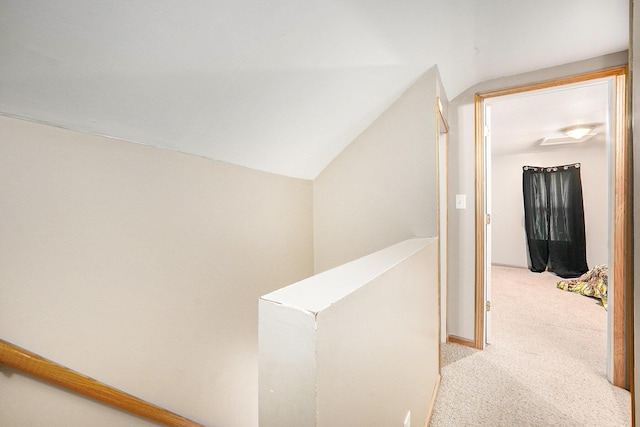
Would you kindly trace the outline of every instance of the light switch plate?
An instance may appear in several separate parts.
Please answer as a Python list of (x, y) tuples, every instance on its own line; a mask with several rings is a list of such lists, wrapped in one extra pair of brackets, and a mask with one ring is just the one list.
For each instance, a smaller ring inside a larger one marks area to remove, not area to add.
[(457, 194), (456, 197), (456, 209), (466, 209), (466, 195), (464, 194)]

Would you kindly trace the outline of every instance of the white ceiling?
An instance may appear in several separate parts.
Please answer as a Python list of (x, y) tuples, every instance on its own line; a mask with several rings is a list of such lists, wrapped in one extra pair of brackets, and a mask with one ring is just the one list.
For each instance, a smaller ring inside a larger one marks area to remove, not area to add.
[(78, 130), (167, 148), (279, 174), (312, 179), (426, 70), (437, 64), (449, 98), (480, 81), (616, 52), (628, 48), (628, 0), (546, 0), (526, 1), (500, 0), (339, 0), (308, 1), (294, 0), (223, 0), (194, 1), (146, 0), (72, 1), (0, 0), (0, 113), (26, 118)]
[[(496, 98), (488, 98), (486, 104), (491, 107), (492, 155), (508, 155), (518, 153), (528, 153), (591, 146), (595, 144), (605, 144), (610, 123), (610, 78), (584, 83)], [(594, 131), (596, 135), (577, 144), (565, 144), (542, 146), (540, 144), (543, 138), (556, 138), (567, 137), (560, 131), (569, 126), (596, 124)]]

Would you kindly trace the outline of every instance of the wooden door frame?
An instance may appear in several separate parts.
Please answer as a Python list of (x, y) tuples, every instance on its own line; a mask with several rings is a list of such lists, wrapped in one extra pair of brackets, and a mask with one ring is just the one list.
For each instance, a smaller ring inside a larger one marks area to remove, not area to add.
[[(448, 228), (448, 160), (449, 126), (439, 97), (436, 97), (436, 103), (435, 107), (436, 113), (435, 122), (436, 160), (437, 164), (436, 171), (436, 199), (438, 247), (438, 290), (439, 312), (440, 323), (442, 322), (442, 296), (441, 292), (442, 286), (442, 273), (441, 269), (442, 263), (441, 257), (442, 253), (442, 241), (441, 236), (445, 236), (447, 251), (444, 268), (446, 272), (444, 287), (448, 290), (448, 282), (449, 274), (448, 270), (449, 262), (448, 252), (449, 248)], [(444, 176), (445, 202), (444, 206), (441, 206), (440, 201), (441, 197), (440, 190), (440, 186), (443, 175), (440, 169), (440, 139), (443, 134), (445, 135), (445, 172)], [(445, 209), (445, 218), (444, 231), (440, 227), (440, 219), (441, 209)], [(442, 342), (442, 325), (439, 325), (439, 346)], [(448, 323), (445, 318), (445, 331), (444, 338), (448, 337)]]
[(613, 212), (608, 212), (613, 219), (613, 238), (612, 242), (613, 260), (613, 271), (609, 270), (609, 276), (613, 278), (613, 289), (608, 289), (612, 299), (613, 320), (610, 332), (613, 341), (612, 358), (612, 383), (618, 387), (630, 388), (630, 380), (633, 376), (633, 340), (632, 321), (633, 280), (632, 273), (633, 261), (632, 231), (631, 154), (629, 137), (628, 106), (628, 67), (618, 67), (535, 83), (503, 89), (479, 93), (475, 94), (475, 167), (476, 171), (475, 184), (476, 195), (475, 202), (475, 227), (476, 231), (475, 252), (475, 348), (484, 349), (485, 284), (484, 279), (485, 267), (484, 262), (485, 180), (486, 176), (483, 131), (483, 106), (486, 99), (613, 77), (615, 84), (614, 90), (613, 161), (608, 167), (614, 167)]

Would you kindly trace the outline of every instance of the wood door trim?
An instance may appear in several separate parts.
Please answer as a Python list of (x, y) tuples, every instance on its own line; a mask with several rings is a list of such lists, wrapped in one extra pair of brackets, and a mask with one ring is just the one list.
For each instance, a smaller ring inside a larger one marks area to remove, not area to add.
[[(615, 142), (614, 157), (615, 178), (614, 183), (614, 225), (613, 248), (614, 265), (613, 276), (613, 319), (611, 331), (613, 338), (613, 362), (612, 383), (618, 387), (629, 388), (627, 372), (626, 354), (631, 345), (624, 346), (625, 336), (631, 332), (626, 330), (625, 311), (625, 299), (630, 295), (631, 289), (632, 241), (631, 224), (631, 191), (630, 184), (631, 180), (630, 153), (627, 129), (626, 74), (616, 76), (616, 83), (614, 137)], [(620, 285), (630, 282), (629, 287)]]
[(631, 227), (631, 168), (627, 112), (628, 107), (627, 84), (628, 68), (623, 66), (535, 83), (479, 93), (474, 96), (475, 116), (476, 210), (475, 309), (475, 347), (481, 350), (484, 346), (484, 294), (485, 290), (484, 275), (484, 181), (486, 172), (484, 166), (483, 113), (482, 109), (485, 99), (579, 83), (594, 80), (613, 77), (615, 81), (614, 156), (614, 192), (613, 271), (608, 272), (613, 279), (612, 299), (613, 321), (611, 332), (613, 338), (612, 383), (617, 386), (625, 388), (629, 387), (629, 379), (633, 373), (633, 362), (629, 360), (632, 348), (632, 330), (627, 326), (632, 325), (632, 311), (625, 309), (625, 301), (632, 298), (632, 278), (631, 274), (633, 254)]
[[(442, 273), (441, 269), (442, 265), (442, 235), (445, 235), (446, 248), (447, 252), (445, 255), (445, 275), (444, 288), (448, 291), (448, 279), (449, 275), (448, 268), (449, 263), (448, 250), (449, 245), (448, 230), (448, 147), (449, 140), (448, 137), (449, 127), (442, 108), (440, 98), (436, 96), (435, 105), (436, 114), (435, 121), (435, 131), (437, 172), (436, 177), (436, 181), (437, 195), (436, 200), (438, 245), (438, 316), (441, 323), (442, 321)], [(442, 134), (445, 134), (444, 153), (445, 158), (444, 175), (440, 169), (440, 139)], [(440, 191), (441, 181), (444, 177), (444, 206), (440, 205), (441, 196)], [(440, 213), (441, 209), (445, 209), (445, 218), (444, 231), (440, 226)], [(438, 324), (438, 342), (440, 348), (442, 341), (442, 323)], [(445, 323), (445, 340), (448, 335), (448, 326), (445, 318)], [(439, 370), (441, 366), (441, 352), (439, 352)]]

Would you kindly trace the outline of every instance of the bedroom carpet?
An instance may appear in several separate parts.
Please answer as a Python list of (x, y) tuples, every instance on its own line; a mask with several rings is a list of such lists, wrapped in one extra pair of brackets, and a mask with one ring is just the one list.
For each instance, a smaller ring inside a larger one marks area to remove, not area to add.
[(491, 307), (492, 319), (492, 337), (488, 346), (483, 352), (455, 344), (442, 344), (442, 378), (429, 427), (496, 426), (630, 426), (630, 392), (613, 386), (606, 380), (606, 312), (595, 299), (557, 289), (555, 284), (561, 279), (548, 272), (537, 274), (524, 269), (493, 266)]

